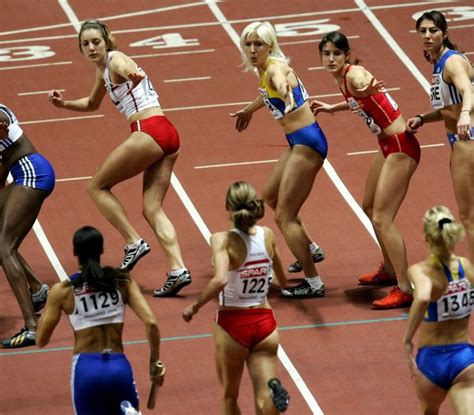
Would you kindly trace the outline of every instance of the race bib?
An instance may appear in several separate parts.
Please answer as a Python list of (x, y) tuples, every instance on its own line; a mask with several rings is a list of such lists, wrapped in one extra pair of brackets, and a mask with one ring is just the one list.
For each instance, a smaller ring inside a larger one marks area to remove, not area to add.
[(123, 309), (123, 302), (119, 292), (117, 289), (110, 292), (93, 292), (85, 293), (77, 297), (76, 306), (76, 314), (80, 314), (87, 320), (91, 320), (102, 319), (108, 317), (115, 316), (121, 313)]
[(350, 97), (347, 101), (352, 112), (355, 113), (362, 118), (364, 122), (370, 130), (372, 133), (377, 135), (381, 133), (382, 131), (380, 127), (376, 124), (373, 118), (369, 116), (366, 112), (361, 109), (360, 108), (359, 104), (354, 98)]
[(454, 319), (460, 319), (469, 316), (474, 306), (474, 288), (470, 286), (469, 282), (464, 280), (449, 285), (449, 289), (447, 293), (437, 301), (438, 317), (438, 321), (444, 321)]
[(275, 119), (280, 119), (284, 116), (283, 115), (279, 109), (274, 105), (271, 102), (266, 89), (264, 88), (259, 88), (259, 91), (264, 102), (266, 106), (270, 111), (272, 115)]
[(444, 101), (441, 94), (441, 74), (439, 73), (435, 73), (437, 74), (433, 74), (432, 81), (430, 89), (430, 99), (432, 107), (432, 108), (436, 109), (440, 109), (444, 107)]

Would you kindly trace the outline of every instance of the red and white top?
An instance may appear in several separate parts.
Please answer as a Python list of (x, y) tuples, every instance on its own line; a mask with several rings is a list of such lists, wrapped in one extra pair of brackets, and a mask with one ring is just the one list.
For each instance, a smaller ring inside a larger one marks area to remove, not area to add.
[(265, 302), (267, 297), (268, 291), (272, 281), (272, 260), (266, 249), (264, 230), (261, 226), (256, 226), (256, 235), (251, 235), (247, 234), (237, 229), (230, 230), (236, 233), (244, 240), (247, 250), (247, 255), (244, 262), (238, 269), (228, 272), (228, 282), (226, 286), (219, 294), (219, 304), (223, 306), (244, 307), (249, 307), (256, 306)]
[[(125, 115), (128, 119), (134, 113), (153, 107), (160, 107), (158, 96), (147, 75), (136, 87), (132, 89), (133, 84), (131, 81), (127, 81), (120, 84), (113, 84), (110, 78), (110, 63), (113, 56), (116, 51), (112, 51), (107, 53), (106, 61), (106, 65), (103, 73), (103, 77), (109, 96), (119, 111)], [(138, 66), (137, 70), (142, 70)]]
[(344, 90), (340, 88), (343, 95), (351, 110), (361, 117), (371, 131), (373, 133), (378, 135), (386, 128), (392, 124), (401, 114), (397, 104), (389, 94), (388, 92), (379, 92), (373, 95), (366, 97), (355, 97), (351, 95), (347, 86), (346, 76), (353, 65), (349, 65), (346, 69), (344, 75)]

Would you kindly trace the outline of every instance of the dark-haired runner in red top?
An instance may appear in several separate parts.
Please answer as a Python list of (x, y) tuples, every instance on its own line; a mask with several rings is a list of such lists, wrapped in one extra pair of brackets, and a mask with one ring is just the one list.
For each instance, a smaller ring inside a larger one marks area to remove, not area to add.
[(407, 276), (407, 258), (405, 244), (401, 235), (395, 225), (394, 220), (407, 192), (411, 178), (420, 160), (420, 147), (414, 135), (406, 132), (405, 123), (396, 103), (385, 90), (383, 81), (376, 81), (375, 77), (362, 66), (349, 63), (351, 54), (347, 38), (341, 32), (332, 32), (327, 34), (319, 44), (321, 59), (324, 68), (335, 78), (346, 101), (333, 105), (313, 100), (311, 106), (315, 115), (321, 112), (331, 113), (349, 109), (362, 118), (372, 132), (377, 136), (380, 149), (373, 160), (366, 183), (363, 205), (363, 209), (372, 222), (385, 261), (378, 271), (362, 275), (359, 279), (361, 285), (397, 284), (387, 296), (372, 303), (374, 308), (386, 309), (410, 305), (412, 298), (412, 289)]

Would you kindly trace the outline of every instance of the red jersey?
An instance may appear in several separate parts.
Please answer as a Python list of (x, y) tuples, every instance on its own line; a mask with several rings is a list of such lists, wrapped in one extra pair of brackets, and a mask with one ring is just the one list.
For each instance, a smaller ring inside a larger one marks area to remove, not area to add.
[(345, 92), (341, 87), (341, 91), (349, 105), (351, 110), (363, 118), (370, 130), (375, 134), (379, 134), (401, 115), (397, 104), (389, 94), (388, 92), (379, 92), (373, 95), (366, 97), (354, 97), (351, 95), (347, 86), (346, 76), (353, 65), (349, 65), (346, 69), (344, 75), (344, 82)]

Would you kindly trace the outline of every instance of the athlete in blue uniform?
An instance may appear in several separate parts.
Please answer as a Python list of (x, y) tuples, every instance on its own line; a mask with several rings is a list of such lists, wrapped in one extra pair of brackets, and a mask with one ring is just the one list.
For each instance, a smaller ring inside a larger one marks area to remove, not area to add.
[(470, 259), (474, 263), (474, 130), (473, 126), (474, 118), (473, 112), (474, 98), (474, 68), (465, 55), (456, 50), (458, 48), (448, 39), (448, 29), (446, 20), (441, 12), (434, 10), (422, 14), (416, 23), (416, 28), (423, 46), (424, 54), (428, 61), (434, 65), (430, 99), (433, 110), (416, 116), (407, 121), (407, 131), (414, 132), (425, 123), (430, 122), (443, 121), (448, 139), (452, 147), (450, 165), (453, 186), (461, 220), (466, 230)]
[[(44, 201), (51, 193), (55, 184), (55, 175), (52, 166), (44, 157), (40, 155), (24, 133), (11, 109), (0, 103), (0, 258), (0, 262), (21, 310), (26, 325), (16, 334), (1, 341), (1, 347), (8, 348), (16, 348), (34, 345), (37, 320), (35, 313), (43, 308), (49, 288), (37, 278), (18, 250), (23, 240), (31, 229), (38, 215)], [(9, 172), (12, 176), (14, 181), (6, 186), (6, 180)]]
[[(469, 318), (474, 306), (474, 268), (469, 259), (457, 256), (452, 252), (464, 233), (463, 226), (456, 222), (448, 208), (441, 206), (435, 206), (426, 212), (424, 218), (424, 231), (430, 255), (427, 259), (410, 267), (408, 271), (409, 278), (414, 286), (414, 300), (411, 307), (404, 342), (405, 348), (415, 383), (418, 397), (424, 414), (437, 414), (442, 401), (449, 395), (456, 414), (471, 414), (474, 407), (474, 347), (469, 338)], [(416, 359), (414, 354), (413, 337), (419, 327), (419, 341)]]
[(240, 132), (246, 129), (254, 112), (266, 106), (283, 129), (290, 147), (280, 157), (273, 172), (262, 193), (265, 201), (275, 212), (275, 220), (287, 244), (298, 261), (290, 266), (289, 272), (303, 271), (306, 279), (297, 286), (282, 290), (282, 295), (296, 298), (325, 296), (325, 287), (313, 263), (324, 259), (324, 254), (318, 245), (313, 242), (306, 229), (299, 214), (304, 203), (310, 194), (316, 176), (322, 166), (328, 150), (326, 138), (314, 118), (308, 102), (308, 95), (302, 83), (292, 68), (288, 65), (289, 60), (282, 52), (278, 44), (274, 29), (269, 22), (254, 22), (247, 26), (241, 34), (241, 44), (243, 63), (247, 70), (256, 73), (260, 82), (260, 95), (243, 109), (230, 115), (237, 118), (236, 129)]
[(150, 349), (149, 357), (151, 380), (159, 385), (163, 384), (165, 369), (158, 373), (153, 372), (154, 364), (159, 361), (160, 335), (154, 315), (134, 280), (125, 272), (109, 267), (100, 267), (100, 257), (103, 251), (103, 238), (101, 233), (93, 227), (86, 226), (76, 231), (73, 239), (74, 253), (78, 258), (80, 271), (65, 281), (55, 284), (51, 289), (44, 314), (40, 320), (37, 335), (37, 345), (42, 348), (48, 343), (53, 332), (60, 319), (62, 311), (68, 316), (75, 338), (71, 380), (73, 403), (76, 414), (87, 415), (122, 414), (120, 406), (122, 401), (128, 401), (138, 410), (138, 396), (130, 364), (123, 352), (122, 335), (126, 304), (130, 307), (144, 324)]

